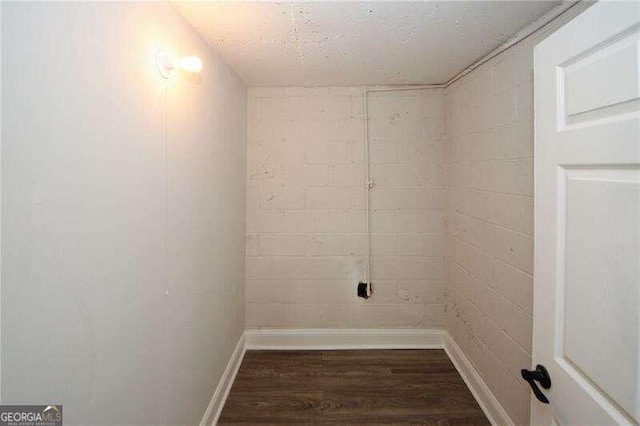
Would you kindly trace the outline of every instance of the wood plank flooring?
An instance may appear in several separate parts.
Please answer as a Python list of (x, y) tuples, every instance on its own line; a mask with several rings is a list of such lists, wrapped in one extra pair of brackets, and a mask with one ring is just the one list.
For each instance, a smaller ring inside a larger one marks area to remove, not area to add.
[(349, 350), (345, 351), (247, 351), (219, 420), (219, 424), (317, 424), (322, 423), (345, 424), (410, 424), (445, 425), (488, 425), (488, 421), (453, 365), (443, 350)]

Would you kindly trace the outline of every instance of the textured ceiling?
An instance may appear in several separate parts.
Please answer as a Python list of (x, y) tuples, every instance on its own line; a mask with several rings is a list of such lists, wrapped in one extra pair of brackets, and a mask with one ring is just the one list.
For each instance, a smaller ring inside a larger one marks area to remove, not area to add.
[(555, 1), (497, 1), (425, 2), (421, 1), (369, 2), (252, 2), (186, 1), (174, 0), (172, 4), (249, 86), (265, 86), (398, 85), (443, 83), (460, 71), (495, 48), (525, 26), (560, 3)]

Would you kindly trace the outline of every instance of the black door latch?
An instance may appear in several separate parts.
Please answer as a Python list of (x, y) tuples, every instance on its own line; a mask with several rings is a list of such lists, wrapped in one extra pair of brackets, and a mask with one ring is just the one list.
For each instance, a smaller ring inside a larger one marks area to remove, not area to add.
[(539, 401), (543, 403), (548, 404), (549, 402), (548, 398), (544, 395), (535, 382), (539, 382), (541, 386), (545, 389), (549, 389), (551, 386), (551, 380), (547, 370), (543, 365), (537, 365), (535, 370), (532, 371), (524, 369), (521, 370), (521, 374), (524, 380), (528, 382), (531, 387), (534, 394)]

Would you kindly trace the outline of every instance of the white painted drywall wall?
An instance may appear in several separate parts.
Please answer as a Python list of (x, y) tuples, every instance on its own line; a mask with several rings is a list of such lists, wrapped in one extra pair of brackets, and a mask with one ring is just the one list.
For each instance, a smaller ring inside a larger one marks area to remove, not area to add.
[[(53, 403), (64, 405), (65, 424), (195, 424), (200, 420), (243, 328), (246, 91), (240, 79), (226, 66), (168, 4), (77, 3), (73, 4), (2, 4), (2, 217), (2, 378), (3, 404)], [(166, 84), (155, 71), (154, 54), (159, 47), (176, 54), (197, 54), (205, 63), (201, 76), (176, 75)]]
[(365, 223), (363, 87), (296, 88), (248, 88), (247, 262), (246, 323), (248, 328), (437, 328), (443, 325), (444, 260), (444, 188), (442, 172), (444, 129), (444, 92), (440, 90), (376, 93), (369, 94), (371, 178), (377, 183), (371, 191), (371, 238), (373, 297), (366, 301), (356, 297), (357, 281), (364, 278), (366, 243)]

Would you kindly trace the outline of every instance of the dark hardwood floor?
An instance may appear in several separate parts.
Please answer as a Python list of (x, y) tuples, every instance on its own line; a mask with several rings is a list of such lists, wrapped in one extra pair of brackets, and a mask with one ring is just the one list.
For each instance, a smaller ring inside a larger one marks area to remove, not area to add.
[(219, 424), (263, 424), (267, 423), (306, 424), (330, 423), (339, 424), (416, 424), (439, 425), (485, 425), (489, 423), (460, 376), (443, 350), (350, 350), (346, 351), (247, 351), (219, 420)]

